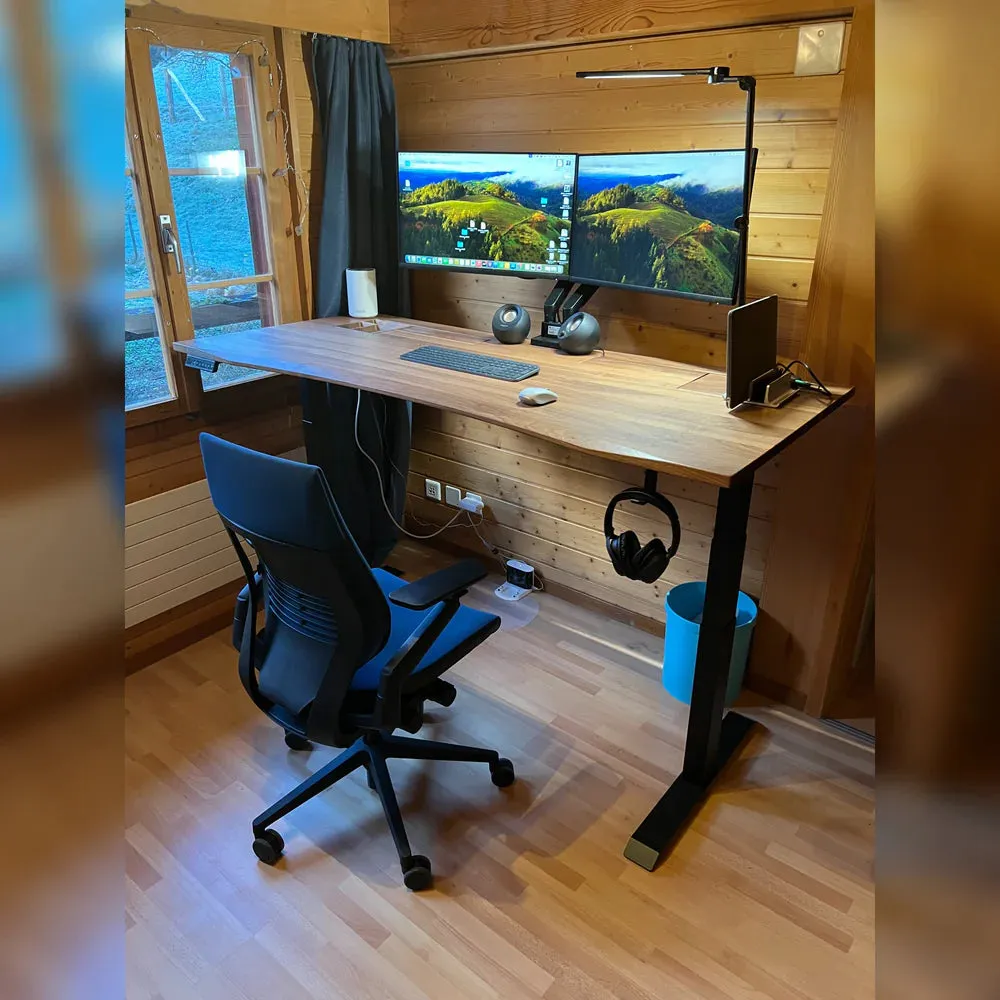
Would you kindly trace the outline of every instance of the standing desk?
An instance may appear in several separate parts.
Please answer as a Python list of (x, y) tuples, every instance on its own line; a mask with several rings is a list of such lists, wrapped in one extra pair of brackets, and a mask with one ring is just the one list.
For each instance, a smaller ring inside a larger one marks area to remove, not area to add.
[[(854, 389), (835, 389), (832, 401), (802, 393), (779, 409), (750, 407), (728, 412), (724, 400), (725, 376), (707, 368), (613, 352), (574, 357), (524, 344), (505, 347), (488, 334), (421, 321), (384, 317), (366, 322), (340, 316), (175, 343), (174, 349), (185, 355), (358, 388), (473, 417), (609, 459), (710, 484), (719, 488), (682, 771), (629, 839), (624, 856), (651, 871), (687, 825), (716, 778), (753, 727), (753, 720), (724, 707), (754, 472), (851, 397)], [(540, 366), (539, 375), (518, 384), (406, 362), (399, 355), (426, 343), (532, 362)], [(542, 408), (519, 403), (518, 393), (527, 383), (557, 391), (558, 401)]]

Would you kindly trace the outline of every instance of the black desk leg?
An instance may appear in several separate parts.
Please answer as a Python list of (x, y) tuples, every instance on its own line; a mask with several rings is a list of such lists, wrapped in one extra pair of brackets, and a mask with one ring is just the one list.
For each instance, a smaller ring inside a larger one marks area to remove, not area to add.
[(651, 872), (689, 822), (717, 776), (750, 732), (754, 721), (731, 711), (725, 715), (725, 697), (734, 636), (736, 608), (743, 563), (753, 475), (730, 487), (720, 489), (707, 575), (706, 596), (699, 637), (683, 770), (636, 830), (624, 850), (625, 857)]

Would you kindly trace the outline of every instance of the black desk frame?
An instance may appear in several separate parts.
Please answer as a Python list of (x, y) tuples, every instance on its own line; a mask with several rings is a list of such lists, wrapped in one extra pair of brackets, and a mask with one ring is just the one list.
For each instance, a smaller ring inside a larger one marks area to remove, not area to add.
[(754, 721), (733, 711), (726, 712), (725, 701), (735, 629), (737, 602), (744, 558), (753, 479), (752, 472), (729, 487), (720, 487), (708, 567), (705, 601), (698, 644), (683, 769), (630, 838), (623, 856), (651, 872), (686, 828), (721, 771), (739, 749), (755, 725)]

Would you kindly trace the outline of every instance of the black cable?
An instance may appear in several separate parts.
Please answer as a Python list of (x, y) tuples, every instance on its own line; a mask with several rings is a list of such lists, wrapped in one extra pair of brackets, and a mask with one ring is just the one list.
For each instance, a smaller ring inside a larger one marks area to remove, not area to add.
[[(818, 377), (809, 365), (800, 359), (794, 359), (787, 365), (780, 363), (777, 367), (793, 377), (793, 383), (799, 388), (820, 392), (828, 398), (832, 400), (834, 398), (832, 393)], [(796, 379), (790, 368), (796, 365), (798, 365), (805, 369), (813, 380), (813, 384), (801, 379)]]

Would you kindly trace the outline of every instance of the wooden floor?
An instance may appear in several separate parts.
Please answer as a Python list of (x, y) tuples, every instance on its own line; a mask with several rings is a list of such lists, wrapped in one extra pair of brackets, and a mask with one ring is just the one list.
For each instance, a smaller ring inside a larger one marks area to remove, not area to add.
[[(259, 865), (251, 851), (250, 819), (334, 754), (324, 748), (302, 755), (285, 750), (281, 732), (252, 706), (237, 682), (235, 653), (222, 632), (135, 674), (127, 680), (126, 930), (128, 1000), (286, 1000), (382, 998), (386, 1000), (657, 1000), (661, 998), (865, 1000), (874, 996), (874, 755), (795, 716), (759, 711), (767, 730), (753, 739), (669, 859), (652, 875), (622, 859), (625, 840), (680, 768), (686, 712), (661, 689), (656, 638), (544, 594), (505, 610), (505, 627), (449, 673), (460, 693), (451, 709), (434, 708), (422, 736), (495, 746), (514, 761), (520, 779), (510, 790), (496, 790), (482, 765), (393, 762), (393, 776), (414, 850), (432, 858), (435, 890), (419, 895), (406, 892), (377, 799), (359, 771), (277, 825), (286, 842), (286, 856), (274, 869)], [(423, 571), (423, 555), (406, 546), (393, 563)], [(499, 604), (484, 583), (470, 601), (485, 608)]]

